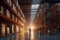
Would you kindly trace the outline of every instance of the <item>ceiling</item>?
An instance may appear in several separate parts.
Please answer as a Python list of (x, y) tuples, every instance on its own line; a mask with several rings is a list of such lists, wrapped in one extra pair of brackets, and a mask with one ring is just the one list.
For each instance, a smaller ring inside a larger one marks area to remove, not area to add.
[[(31, 12), (33, 12), (34, 11), (35, 12), (37, 11), (34, 9), (34, 10), (31, 7), (33, 5), (44, 3), (47, 2), (51, 4), (57, 3), (60, 2), (60, 0), (18, 0), (22, 10), (24, 14), (27, 17), (27, 19), (31, 16)], [(30, 10), (33, 10), (33, 11)], [(29, 15), (27, 16), (27, 15)], [(37, 9), (38, 10), (38, 9)], [(34, 10), (35, 10), (35, 11)], [(32, 15), (33, 16), (33, 15)], [(29, 17), (28, 17), (29, 16)]]
[(40, 5), (41, 3), (45, 3), (46, 2), (50, 4), (50, 5), (56, 3), (60, 2), (60, 0), (18, 0), (21, 8), (23, 12), (24, 16), (25, 14), (26, 24), (28, 24), (32, 21), (30, 20), (34, 20), (34, 17), (36, 13), (37, 13), (39, 8), (37, 8), (39, 7), (34, 5)]
[[(34, 0), (33, 4), (39, 4), (39, 2), (42, 3), (46, 2), (51, 3), (60, 3), (60, 0)], [(31, 4), (33, 0), (18, 0), (20, 5), (22, 6), (27, 5), (31, 5)]]

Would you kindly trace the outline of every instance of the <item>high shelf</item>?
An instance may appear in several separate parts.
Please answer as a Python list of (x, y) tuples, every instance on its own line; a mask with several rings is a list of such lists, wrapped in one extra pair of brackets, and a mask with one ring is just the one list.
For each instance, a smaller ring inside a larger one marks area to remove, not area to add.
[(25, 23), (25, 18), (21, 8), (20, 7), (19, 2), (18, 4), (18, 0), (0, 0), (0, 37), (3, 37), (8, 35), (11, 34), (20, 32), (20, 28), (23, 27), (24, 27)]

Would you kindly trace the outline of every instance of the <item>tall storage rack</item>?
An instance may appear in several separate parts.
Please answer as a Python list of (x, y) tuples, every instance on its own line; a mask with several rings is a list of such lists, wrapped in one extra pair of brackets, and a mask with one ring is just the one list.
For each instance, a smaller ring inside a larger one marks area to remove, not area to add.
[(18, 0), (0, 0), (0, 37), (3, 37), (9, 35), (9, 34), (18, 33), (20, 32), (20, 28), (23, 27), (24, 27), (25, 23), (25, 20), (24, 15), (21, 9), (20, 8), (20, 4), (19, 6)]

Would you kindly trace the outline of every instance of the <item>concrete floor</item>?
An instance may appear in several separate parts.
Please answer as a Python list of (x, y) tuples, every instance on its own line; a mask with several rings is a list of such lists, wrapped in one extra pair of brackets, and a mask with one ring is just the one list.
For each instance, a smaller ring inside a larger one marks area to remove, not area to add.
[(0, 38), (0, 40), (60, 40), (60, 35), (41, 35), (38, 33), (34, 33), (36, 32), (32, 33), (28, 35), (28, 34), (27, 32), (24, 36), (20, 34), (12, 34), (6, 37), (2, 38)]

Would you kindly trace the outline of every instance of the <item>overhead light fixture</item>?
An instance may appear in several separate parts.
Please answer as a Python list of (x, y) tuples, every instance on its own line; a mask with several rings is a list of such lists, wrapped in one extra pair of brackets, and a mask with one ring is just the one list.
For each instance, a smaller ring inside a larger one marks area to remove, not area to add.
[(32, 12), (36, 12), (38, 10), (31, 10)]
[(35, 14), (37, 12), (31, 12), (31, 14)]
[(35, 5), (31, 5), (31, 20), (33, 21), (35, 17), (35, 15), (39, 7), (39, 4), (33, 4)]
[(31, 9), (38, 9), (39, 5), (40, 4), (35, 4), (31, 6)]

